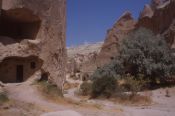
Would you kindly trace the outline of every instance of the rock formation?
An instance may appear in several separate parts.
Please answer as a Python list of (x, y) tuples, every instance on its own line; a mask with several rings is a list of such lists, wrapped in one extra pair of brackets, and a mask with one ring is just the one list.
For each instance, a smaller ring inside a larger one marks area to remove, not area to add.
[(141, 13), (137, 26), (138, 27), (143, 27), (147, 28), (151, 30), (156, 34), (160, 34), (164, 36), (168, 44), (171, 46), (173, 45), (175, 37), (175, 5), (175, 1), (173, 0), (153, 0), (154, 5), (153, 6), (151, 11), (150, 7), (151, 9), (151, 6), (147, 5), (147, 9), (150, 8), (148, 12), (145, 12), (145, 8)]
[(144, 7), (144, 8), (140, 15), (140, 18), (148, 17), (151, 18), (153, 16), (154, 12), (151, 7), (150, 5), (146, 4)]
[[(40, 76), (48, 76), (51, 81), (58, 86), (58, 88), (62, 89), (63, 82), (65, 78), (66, 54), (65, 36), (66, 6), (66, 0), (1, 0), (2, 4), (0, 14), (0, 72), (1, 78), (0, 76), (0, 81), (9, 82), (16, 82), (16, 81), (20, 82), (25, 80), (33, 75), (38, 71), (42, 72)], [(11, 75), (7, 74), (11, 73)]]
[(101, 51), (98, 56), (97, 59), (97, 63), (98, 67), (100, 67), (107, 63), (114, 57), (116, 57), (113, 55), (116, 55), (118, 53), (119, 43), (127, 34), (135, 28), (136, 21), (133, 19), (130, 12), (125, 12), (114, 25), (111, 29), (108, 30), (106, 38), (102, 47)]
[(68, 53), (67, 70), (68, 75), (73, 78), (76, 79), (81, 79), (85, 74), (86, 76), (87, 72), (91, 72), (91, 70), (95, 70), (94, 67), (96, 67), (96, 61), (95, 63), (97, 55), (100, 52), (102, 44), (104, 43), (100, 42), (99, 43), (91, 44), (82, 45), (74, 47), (71, 47), (67, 49)]
[(150, 5), (146, 4), (142, 12), (140, 14), (140, 18), (139, 16), (138, 22), (134, 21), (134, 20), (129, 12), (124, 13), (121, 17), (114, 25), (112, 28), (113, 29), (108, 30), (107, 35), (101, 50), (97, 58), (97, 66), (100, 67), (110, 62), (110, 59), (113, 59), (118, 52), (119, 48), (119, 42), (130, 32), (137, 28), (142, 27), (152, 30), (155, 34), (164, 36), (168, 44), (173, 48), (175, 48), (175, 4), (175, 0), (152, 0), (151, 4)]
[(86, 58), (88, 59), (83, 61), (86, 61), (82, 63), (81, 72), (84, 74), (92, 74), (97, 68), (102, 66), (110, 62), (115, 56), (118, 52), (118, 44), (120, 40), (124, 38), (128, 33), (134, 29), (135, 29), (136, 22), (132, 17), (130, 12), (125, 12), (114, 25), (111, 29), (108, 30), (106, 38), (100, 50), (100, 52), (88, 54), (89, 57)]

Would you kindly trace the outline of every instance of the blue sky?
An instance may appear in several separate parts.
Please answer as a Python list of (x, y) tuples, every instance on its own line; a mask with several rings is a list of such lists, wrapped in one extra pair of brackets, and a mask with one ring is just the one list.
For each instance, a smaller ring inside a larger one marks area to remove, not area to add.
[(77, 45), (85, 43), (92, 43), (102, 41), (105, 39), (106, 33), (107, 30), (112, 27), (112, 26), (121, 15), (126, 11), (130, 11), (133, 15), (134, 18), (138, 18), (140, 11), (143, 9), (144, 5), (150, 2), (150, 0), (67, 0), (67, 32), (66, 36), (67, 40), (67, 46)]

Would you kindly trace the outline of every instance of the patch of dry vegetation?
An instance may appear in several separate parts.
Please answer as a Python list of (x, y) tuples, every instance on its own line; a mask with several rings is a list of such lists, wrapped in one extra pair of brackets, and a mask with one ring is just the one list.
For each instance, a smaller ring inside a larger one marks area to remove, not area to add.
[[(140, 76), (140, 79), (136, 79), (133, 76), (129, 75), (125, 76), (127, 77), (117, 80), (118, 81), (114, 80), (112, 81), (114, 84), (114, 82), (117, 83), (112, 85), (115, 85), (115, 90), (112, 89), (111, 95), (110, 97), (106, 96), (106, 92), (104, 90), (105, 94), (103, 94), (97, 93), (99, 92), (103, 92), (102, 89), (105, 90), (105, 89), (103, 88), (107, 87), (107, 89), (106, 90), (111, 91), (111, 87), (110, 89), (109, 86), (111, 83), (109, 80), (107, 81), (108, 78), (104, 78), (104, 80), (98, 82), (100, 83), (96, 84), (96, 87), (99, 86), (97, 87), (99, 88), (95, 88), (99, 91), (95, 94), (97, 94), (97, 98), (96, 96), (95, 98), (100, 99), (105, 99), (107, 98), (116, 103), (118, 103), (126, 105), (149, 105), (152, 103), (151, 96), (146, 94), (139, 94), (138, 92), (143, 90), (146, 85), (148, 81), (147, 81), (143, 79), (142, 80), (142, 76)], [(93, 94), (91, 93), (94, 88), (93, 89), (92, 84), (87, 84), (89, 83), (85, 82), (80, 86), (80, 89), (77, 95), (81, 98), (81, 97), (86, 98), (94, 98), (94, 97), (90, 96)], [(102, 82), (106, 82), (106, 83), (108, 84), (106, 85)], [(147, 92), (143, 92), (141, 93), (145, 93)], [(109, 81), (109, 83), (107, 83), (107, 82)], [(103, 79), (102, 77), (101, 79)]]
[(8, 93), (6, 91), (2, 90), (1, 89), (0, 96), (0, 116), (13, 116), (11, 115), (20, 116), (36, 116), (40, 115), (44, 112), (46, 112), (48, 111), (39, 106), (37, 106), (31, 103), (27, 103), (11, 99), (8, 98)]
[(135, 94), (137, 95), (126, 94), (122, 94), (124, 95), (117, 96), (109, 99), (115, 103), (120, 103), (121, 104), (128, 105), (141, 106), (139, 105), (143, 106), (146, 106), (151, 104), (152, 102), (151, 97), (150, 96), (146, 96)]
[(0, 105), (4, 103), (9, 101), (9, 100), (5, 92), (1, 92), (0, 95)]
[(4, 102), (4, 103), (0, 105), (0, 116), (13, 116), (11, 115), (20, 116), (37, 116), (42, 114), (43, 113), (47, 112), (48, 111), (40, 107), (30, 103), (26, 103), (19, 101), (12, 100), (8, 100), (8, 102)]
[(65, 106), (67, 106), (79, 108), (97, 109), (98, 110), (102, 108), (100, 104), (92, 103), (87, 103), (86, 100), (76, 101), (73, 100), (68, 98), (64, 98), (62, 94), (61, 95), (61, 91), (58, 90), (57, 87), (51, 84), (46, 81), (41, 81), (43, 82), (38, 82), (37, 86), (39, 90), (43, 96), (44, 97), (48, 100), (55, 103), (61, 104)]
[(70, 83), (66, 81), (64, 84), (63, 89), (66, 90), (67, 90), (78, 87), (79, 84), (77, 83)]
[(63, 97), (62, 91), (61, 90), (56, 87), (58, 86), (51, 84), (53, 83), (49, 83), (48, 81), (40, 81), (40, 83), (39, 81), (37, 85), (39, 86), (37, 86), (39, 90), (40, 90), (42, 94), (48, 98), (52, 98), (53, 99), (59, 97)]

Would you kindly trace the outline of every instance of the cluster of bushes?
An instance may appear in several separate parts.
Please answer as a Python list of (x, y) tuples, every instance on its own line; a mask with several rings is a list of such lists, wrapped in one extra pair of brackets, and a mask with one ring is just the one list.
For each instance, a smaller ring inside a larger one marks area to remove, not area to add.
[[(97, 97), (101, 95), (105, 95), (105, 96), (109, 97), (114, 93), (122, 89), (124, 91), (131, 91), (133, 95), (134, 94), (135, 94), (142, 89), (151, 83), (155, 84), (157, 82), (161, 83), (165, 82), (165, 81), (167, 77), (171, 77), (175, 71), (175, 63), (174, 58), (171, 52), (171, 50), (167, 43), (166, 44), (165, 39), (160, 36), (157, 36), (147, 29), (141, 28), (137, 30), (128, 35), (128, 37), (124, 39), (120, 43), (120, 51), (118, 55), (112, 60), (110, 64), (104, 66), (104, 67), (97, 69), (93, 75), (92, 76), (91, 96), (93, 97)], [(122, 86), (118, 84), (121, 79), (125, 80)]]

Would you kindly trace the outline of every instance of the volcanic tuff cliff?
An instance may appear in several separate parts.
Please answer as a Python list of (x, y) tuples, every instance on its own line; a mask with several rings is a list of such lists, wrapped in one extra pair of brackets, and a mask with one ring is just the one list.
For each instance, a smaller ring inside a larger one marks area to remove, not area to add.
[(119, 43), (128, 33), (134, 29), (135, 29), (136, 22), (133, 18), (130, 12), (125, 12), (114, 25), (112, 28), (107, 31), (107, 35), (101, 50), (97, 58), (97, 63), (99, 67), (104, 64), (109, 62), (114, 56), (115, 58), (114, 54), (115, 55), (118, 53)]
[(87, 72), (90, 72), (92, 70), (94, 71), (95, 70), (94, 67), (96, 67), (96, 63), (95, 62), (97, 54), (100, 52), (102, 44), (103, 44), (103, 42), (99, 42), (99, 43), (90, 44), (86, 44), (74, 47), (71, 47), (67, 49), (68, 54), (67, 67), (67, 73), (71, 75), (69, 76), (78, 76), (74, 78), (81, 78), (82, 76), (83, 73), (84, 75), (84, 69), (86, 73)]
[[(1, 9), (0, 18), (0, 60), (1, 62), (0, 67), (1, 79), (3, 79), (10, 76), (9, 80), (3, 80), (7, 82), (16, 81), (23, 81), (30, 76), (34, 75), (37, 71), (41, 71), (41, 76), (48, 76), (51, 81), (54, 82), (61, 90), (63, 82), (65, 78), (66, 54), (65, 36), (66, 8), (66, 0), (1, 0), (2, 5)], [(14, 79), (10, 78), (13, 76), (6, 75), (6, 71), (11, 67), (12, 68), (8, 71), (12, 71)], [(10, 65), (4, 70), (6, 64)], [(2, 77), (2, 73), (4, 76), (4, 78)], [(15, 70), (17, 71), (15, 75)]]
[(166, 40), (169, 45), (173, 48), (175, 48), (175, 4), (175, 0), (152, 0), (150, 5), (146, 4), (143, 10), (140, 14), (138, 21), (136, 21), (132, 18), (131, 13), (127, 12), (122, 15), (121, 17), (114, 25), (109, 31), (108, 29), (107, 35), (101, 50), (97, 58), (98, 66), (102, 66), (107, 63), (109, 63), (110, 59), (112, 59), (118, 52), (119, 44), (118, 44), (123, 38), (127, 36), (127, 34), (137, 28), (142, 27), (152, 30), (155, 34), (160, 34), (165, 37)]
[[(146, 5), (144, 9), (141, 13), (140, 17), (137, 24), (137, 27), (143, 27), (147, 28), (151, 30), (156, 34), (160, 34), (164, 36), (168, 44), (172, 46), (174, 42), (175, 36), (175, 5), (175, 1), (173, 0), (165, 0), (156, 5)], [(154, 1), (156, 0), (152, 0)], [(146, 11), (148, 12), (145, 12)]]

